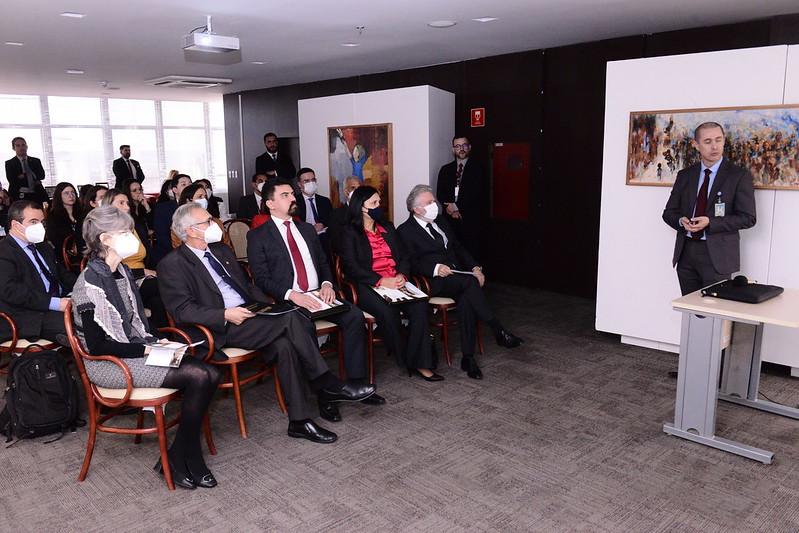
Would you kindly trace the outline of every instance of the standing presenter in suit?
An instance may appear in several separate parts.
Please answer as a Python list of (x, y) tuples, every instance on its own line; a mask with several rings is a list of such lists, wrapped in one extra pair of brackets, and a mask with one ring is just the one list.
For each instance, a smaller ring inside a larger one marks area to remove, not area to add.
[(296, 174), (296, 169), (290, 156), (285, 152), (278, 152), (278, 136), (274, 133), (270, 132), (265, 134), (264, 138), (265, 152), (256, 158), (256, 174), (266, 174), (273, 171), (280, 177), (288, 179), (293, 179)]
[(677, 232), (672, 263), (676, 266), (682, 295), (687, 294), (719, 281), (726, 279), (740, 268), (740, 239), (739, 230), (750, 228), (756, 224), (756, 211), (753, 178), (750, 172), (734, 165), (723, 158), (724, 132), (722, 126), (714, 122), (705, 122), (696, 128), (691, 144), (700, 153), (700, 162), (679, 172), (662, 216), (663, 220)]
[(6, 177), (9, 183), (9, 194), (12, 201), (23, 199), (33, 201), (42, 204), (50, 200), (42, 184), (45, 177), (45, 172), (40, 159), (26, 155), (28, 147), (24, 137), (15, 137), (12, 141), (12, 148), (15, 152), (15, 156), (5, 162)]
[(131, 159), (131, 150), (130, 145), (121, 145), (119, 149), (121, 157), (113, 161), (112, 169), (116, 179), (114, 188), (121, 189), (123, 184), (126, 179), (132, 179), (140, 183), (144, 182), (145, 175), (138, 161)]

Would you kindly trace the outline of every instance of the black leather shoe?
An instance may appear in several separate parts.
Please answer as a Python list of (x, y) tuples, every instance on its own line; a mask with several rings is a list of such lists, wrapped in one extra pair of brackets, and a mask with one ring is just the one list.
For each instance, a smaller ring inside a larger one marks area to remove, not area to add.
[(342, 389), (335, 392), (326, 390), (322, 390), (318, 395), (321, 400), (334, 403), (339, 402), (357, 402), (369, 397), (375, 393), (376, 389), (375, 385), (357, 382), (347, 381)]
[(370, 396), (361, 402), (369, 405), (385, 405), (386, 399), (379, 395), (380, 394), (375, 393)]
[(320, 417), (324, 419), (331, 422), (338, 422), (342, 420), (339, 409), (337, 404), (324, 401), (320, 398), (318, 398), (318, 404)]
[(311, 419), (304, 419), (306, 420), (290, 421), (287, 433), (290, 437), (299, 438), (304, 438), (317, 443), (333, 443), (338, 439), (336, 434), (319, 426)]
[[(188, 489), (195, 489), (197, 485), (189, 475), (177, 470), (171, 460), (169, 460), (169, 466), (172, 476), (172, 480), (174, 484)], [(154, 467), (154, 470), (164, 476), (164, 469), (160, 458)]]
[(472, 379), (483, 379), (483, 375), (476, 362), (473, 356), (463, 356), (461, 360), (461, 369), (467, 372), (467, 376)]
[(496, 336), (497, 344), (503, 347), (508, 348), (513, 348), (524, 344), (523, 340), (515, 336), (508, 331), (503, 328)]
[(446, 378), (433, 372), (429, 377), (424, 375), (417, 369), (412, 368), (408, 368), (408, 374), (410, 378), (415, 374), (420, 376), (423, 380), (430, 382), (435, 382), (442, 381)]
[(193, 474), (187, 464), (187, 468), (188, 474), (192, 479), (197, 486), (205, 488), (211, 488), (216, 487), (218, 483), (213, 475), (210, 471), (206, 474), (200, 477)]

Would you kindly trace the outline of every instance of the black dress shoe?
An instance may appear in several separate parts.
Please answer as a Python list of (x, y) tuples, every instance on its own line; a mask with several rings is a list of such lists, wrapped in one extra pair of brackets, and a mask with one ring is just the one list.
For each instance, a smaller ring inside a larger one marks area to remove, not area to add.
[(433, 372), (431, 376), (425, 376), (417, 369), (412, 368), (408, 368), (408, 372), (409, 378), (416, 374), (426, 381), (431, 382), (436, 382), (441, 381), (445, 379), (444, 377)]
[(369, 397), (375, 393), (376, 389), (375, 385), (371, 384), (347, 381), (342, 389), (338, 391), (334, 391), (322, 390), (318, 395), (320, 399), (326, 402), (357, 402)]
[(290, 421), (287, 433), (290, 437), (299, 438), (304, 438), (317, 443), (333, 443), (338, 439), (336, 434), (319, 426), (312, 419), (304, 419), (306, 420)]
[(513, 348), (524, 344), (523, 340), (515, 336), (508, 331), (503, 328), (496, 336), (497, 344), (503, 347), (508, 348)]
[(375, 393), (362, 401), (363, 404), (374, 405), (382, 405), (386, 404), (385, 398)]
[(187, 463), (187, 468), (188, 474), (192, 479), (197, 486), (205, 488), (211, 488), (216, 487), (218, 483), (213, 475), (210, 471), (206, 474), (202, 476), (197, 476), (193, 474)]
[(338, 422), (342, 420), (339, 409), (337, 404), (324, 401), (320, 398), (318, 398), (318, 404), (320, 416), (324, 419), (331, 422)]
[[(177, 470), (170, 458), (169, 463), (169, 467), (171, 472), (173, 484), (189, 489), (195, 489), (197, 485), (191, 477), (187, 474)], [(154, 470), (164, 476), (164, 469), (160, 458), (154, 467)]]
[(476, 362), (473, 356), (463, 356), (461, 360), (461, 369), (467, 372), (467, 376), (472, 379), (483, 379), (483, 375)]

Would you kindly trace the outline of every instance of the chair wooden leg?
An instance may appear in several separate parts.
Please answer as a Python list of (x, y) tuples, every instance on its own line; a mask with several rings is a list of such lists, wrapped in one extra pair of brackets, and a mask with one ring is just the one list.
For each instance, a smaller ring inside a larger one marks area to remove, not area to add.
[(235, 402), (240, 431), (242, 438), (247, 438), (246, 427), (244, 417), (239, 378), (237, 363), (230, 366), (231, 379)]
[(343, 334), (340, 328), (337, 334), (337, 348), (339, 368), (339, 375), (341, 380), (346, 380), (346, 374), (344, 358), (343, 347)]
[(164, 475), (168, 489), (172, 491), (175, 490), (167, 452), (165, 423), (163, 410), (161, 405), (157, 405), (154, 410), (155, 414), (161, 461), (163, 467)]
[(283, 413), (286, 414), (287, 412), (282, 392), (282, 389), (277, 372), (277, 368), (275, 364), (272, 369), (277, 399), (280, 407)]
[[(231, 376), (230, 367), (225, 367), (225, 375), (224, 379), (227, 383), (231, 381)], [(226, 389), (223, 389), (222, 397), (226, 399), (228, 397), (228, 393), (229, 389), (225, 388)]]
[[(144, 412), (142, 408), (139, 408), (137, 415), (137, 424), (136, 428), (140, 430), (143, 426), (143, 419), (144, 417), (143, 412)], [(137, 433), (134, 440), (136, 445), (141, 443), (142, 435)]]
[(208, 412), (206, 411), (203, 421), (203, 429), (205, 436), (210, 455), (216, 455), (217, 451), (212, 437), (210, 426), (210, 417)]
[(481, 355), (485, 354), (485, 351), (482, 340), (482, 329), (480, 321), (478, 319), (477, 324), (477, 329), (476, 327), (477, 336), (477, 341), (479, 349)]
[(100, 410), (98, 405), (93, 410), (90, 405), (90, 410), (89, 417), (90, 421), (89, 428), (89, 433), (84, 461), (78, 477), (78, 482), (84, 481), (87, 475), (93, 453), (93, 450), (95, 443), (97, 427), (97, 417), (95, 412)]
[(448, 366), (452, 365), (449, 345), (448, 324), (447, 310), (442, 308), (442, 332), (445, 355)]

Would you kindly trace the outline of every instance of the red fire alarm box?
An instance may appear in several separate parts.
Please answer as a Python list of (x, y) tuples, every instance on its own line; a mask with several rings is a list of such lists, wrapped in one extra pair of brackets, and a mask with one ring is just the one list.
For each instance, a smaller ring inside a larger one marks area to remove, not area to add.
[(471, 127), (485, 127), (485, 108), (471, 108)]

